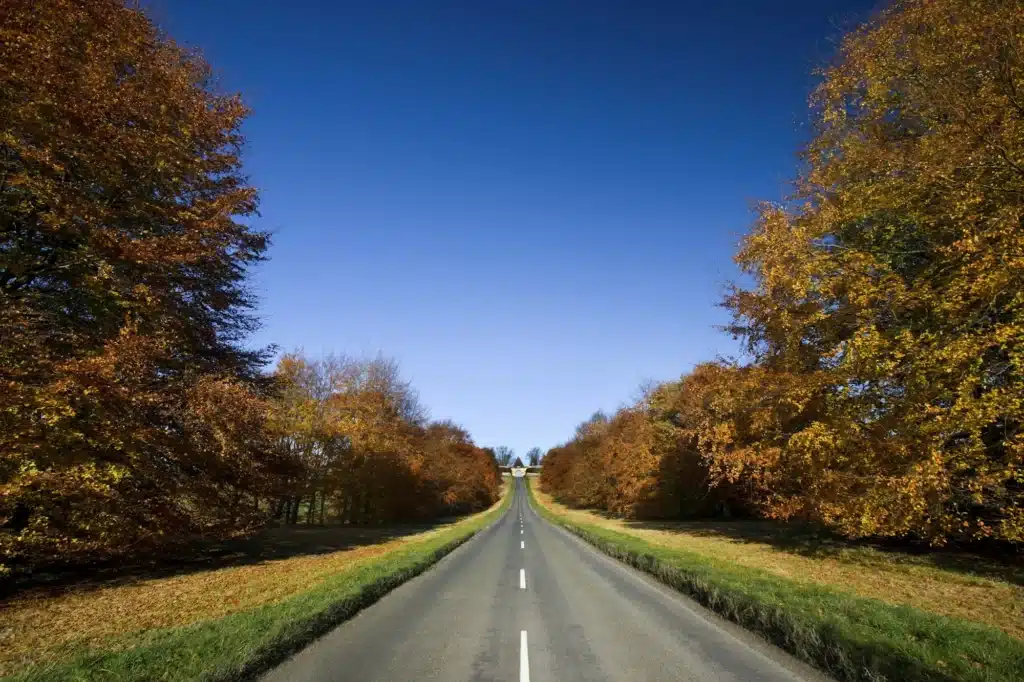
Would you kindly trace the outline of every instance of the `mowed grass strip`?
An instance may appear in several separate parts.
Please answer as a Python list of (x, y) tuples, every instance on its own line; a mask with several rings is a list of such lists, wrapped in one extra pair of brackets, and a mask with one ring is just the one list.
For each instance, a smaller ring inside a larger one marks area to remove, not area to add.
[(324, 555), (296, 557), (247, 566), (220, 569), (47, 598), (13, 600), (0, 605), (4, 631), (0, 640), (0, 664), (12, 680), (234, 680), (254, 677), (376, 600), (401, 583), (417, 575), (499, 517), (507, 508), (511, 498), (506, 490), (501, 501), (490, 509), (448, 525), (398, 540)]
[[(742, 541), (719, 533), (701, 533), (699, 523), (659, 524), (633, 524), (581, 510), (567, 509), (539, 491), (531, 480), (530, 494), (542, 515), (563, 526), (606, 553), (652, 575), (727, 618), (755, 632), (838, 679), (877, 682), (881, 680), (1006, 682), (1024, 680), (1024, 642), (1007, 631), (1019, 632), (1020, 586), (991, 577), (994, 568), (985, 566), (985, 575), (973, 576), (928, 565), (922, 557), (886, 566), (877, 552), (865, 549), (866, 555), (852, 547), (819, 557), (788, 551), (768, 541), (760, 545), (747, 534)], [(970, 612), (976, 619), (945, 615), (952, 611), (967, 609), (966, 601), (943, 606), (941, 597), (954, 587), (971, 592), (984, 606)], [(985, 596), (988, 589), (1007, 598), (1006, 604)], [(929, 593), (937, 585), (944, 585), (937, 597)], [(915, 578), (922, 582), (916, 589), (909, 585)], [(1017, 576), (1012, 568), (1006, 568), (1008, 578)], [(886, 585), (896, 585), (889, 595)]]

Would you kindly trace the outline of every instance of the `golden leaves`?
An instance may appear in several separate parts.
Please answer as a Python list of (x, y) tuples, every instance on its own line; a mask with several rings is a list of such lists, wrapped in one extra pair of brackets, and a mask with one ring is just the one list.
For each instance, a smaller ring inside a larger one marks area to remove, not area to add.
[(465, 431), (450, 422), (426, 423), (411, 387), (399, 377), (397, 364), (382, 358), (363, 360), (332, 356), (313, 361), (296, 352), (283, 356), (276, 371), (281, 393), (273, 405), (273, 427), (300, 465), (302, 474), (288, 492), (297, 498), (324, 500), (321, 514), (352, 523), (405, 520), (478, 510), (496, 501), (500, 482), (494, 461), (481, 449), (474, 445)]
[[(849, 535), (914, 535), (939, 544), (955, 538), (994, 538), (1019, 542), (1024, 492), (1020, 470), (1024, 408), (1024, 102), (1024, 5), (1008, 0), (913, 0), (896, 4), (847, 36), (812, 98), (816, 135), (804, 152), (806, 168), (796, 183), (796, 195), (784, 205), (763, 204), (735, 260), (755, 281), (750, 289), (734, 288), (724, 301), (735, 317), (729, 331), (742, 340), (752, 361), (746, 366), (713, 363), (698, 366), (689, 377), (659, 390), (674, 397), (669, 422), (706, 470), (710, 487), (742, 484), (743, 498), (768, 516), (813, 518)], [(625, 432), (618, 424), (640, 414), (652, 424), (664, 424), (665, 414), (635, 406), (614, 416), (609, 429), (556, 448), (545, 461), (545, 488), (569, 502), (630, 509), (615, 498), (622, 478), (657, 451), (639, 431)], [(662, 468), (655, 476), (660, 486), (679, 489), (679, 474)], [(597, 456), (607, 449), (630, 464)], [(590, 469), (612, 473), (602, 482)]]
[(217, 93), (210, 86), (208, 65), (161, 36), (145, 15), (114, 0), (4, 0), (0, 16), (0, 122), (0, 223), (0, 370), (6, 384), (0, 394), (0, 515), (10, 521), (0, 533), (0, 552), (29, 566), (36, 561), (68, 560), (172, 541), (193, 533), (245, 527), (253, 515), (238, 508), (240, 496), (269, 495), (280, 461), (262, 426), (265, 410), (257, 390), (260, 355), (240, 347), (254, 322), (244, 280), (247, 266), (261, 259), (268, 240), (241, 220), (255, 211), (256, 195), (240, 173), (239, 126), (246, 111), (238, 98)]

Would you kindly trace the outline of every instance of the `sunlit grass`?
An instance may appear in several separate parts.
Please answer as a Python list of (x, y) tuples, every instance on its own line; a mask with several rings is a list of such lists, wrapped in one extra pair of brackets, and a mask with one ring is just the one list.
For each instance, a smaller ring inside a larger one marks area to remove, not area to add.
[(0, 649), (2, 672), (24, 680), (162, 680), (231, 679), (245, 672), (263, 669), (343, 620), (425, 568), (499, 516), (509, 503), (507, 488), (502, 500), (489, 510), (419, 534), (344, 551), (282, 559), (246, 566), (223, 568), (96, 589), (81, 588), (62, 595), (23, 595), (0, 605), (4, 626)]
[(1024, 642), (1007, 633), (1020, 631), (1020, 588), (1011, 581), (1018, 576), (1012, 568), (1005, 568), (1005, 581), (997, 577), (999, 571), (989, 565), (975, 575), (930, 564), (928, 557), (904, 557), (900, 560), (887, 560), (888, 553), (859, 547), (801, 548), (790, 539), (774, 543), (767, 535), (758, 542), (756, 533), (727, 533), (720, 523), (634, 524), (559, 505), (531, 485), (531, 494), (545, 516), (571, 530), (605, 552), (659, 578), (726, 617), (758, 633), (801, 658), (843, 680), (971, 680), (990, 682), (1024, 679)]
[(893, 604), (910, 606), (937, 614), (967, 619), (994, 626), (1020, 639), (1024, 639), (1024, 573), (1020, 567), (997, 564), (979, 557), (959, 557), (953, 569), (939, 565), (942, 555), (890, 552), (856, 544), (822, 543), (809, 538), (788, 537), (782, 544), (770, 537), (781, 532), (779, 526), (766, 522), (718, 522), (714, 521), (632, 522), (565, 507), (538, 489), (534, 494), (544, 505), (567, 519), (633, 535), (654, 545), (685, 550), (769, 572), (785, 579), (834, 587)]

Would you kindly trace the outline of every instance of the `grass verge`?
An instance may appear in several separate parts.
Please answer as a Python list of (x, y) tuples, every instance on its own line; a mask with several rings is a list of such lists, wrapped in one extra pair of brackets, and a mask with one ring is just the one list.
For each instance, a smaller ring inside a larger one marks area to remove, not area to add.
[(315, 587), (285, 599), (182, 627), (158, 628), (105, 639), (100, 646), (78, 646), (64, 652), (57, 661), (30, 666), (5, 679), (21, 682), (160, 680), (164, 681), (197, 680), (219, 681), (252, 679), (374, 602), (399, 585), (421, 573), (497, 519), (509, 507), (511, 496), (506, 492), (501, 503), (490, 509), (367, 560), (326, 578)]
[(582, 520), (579, 513), (571, 519), (538, 502), (531, 482), (528, 488), (532, 503), (544, 517), (574, 533), (603, 552), (649, 574), (732, 621), (752, 631), (836, 678), (849, 681), (1010, 682), (1024, 679), (1024, 642), (993, 627), (859, 596), (843, 590), (786, 579), (768, 572), (696, 552), (656, 545), (634, 535)]

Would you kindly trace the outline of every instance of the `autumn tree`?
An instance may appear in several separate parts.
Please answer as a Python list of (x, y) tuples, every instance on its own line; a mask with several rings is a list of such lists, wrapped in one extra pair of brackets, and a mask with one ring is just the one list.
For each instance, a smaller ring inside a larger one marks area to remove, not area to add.
[(493, 456), (474, 445), (468, 433), (450, 421), (429, 422), (414, 389), (401, 376), (397, 363), (381, 356), (369, 360), (332, 355), (314, 360), (297, 351), (281, 357), (275, 375), (279, 387), (275, 404), (275, 431), (279, 434), (282, 448), (301, 464), (301, 474), (278, 501), (277, 515), (289, 523), (297, 523), (304, 508), (307, 522), (333, 520), (349, 523), (372, 523), (415, 520), (478, 510), (497, 500), (499, 479)]
[(752, 509), (741, 485), (727, 472), (716, 471), (710, 458), (704, 455), (710, 444), (701, 441), (702, 428), (710, 418), (720, 424), (721, 415), (708, 413), (704, 388), (703, 371), (699, 366), (694, 374), (673, 382), (647, 385), (635, 403), (621, 409), (611, 416), (599, 413), (577, 427), (575, 437), (565, 445), (553, 449), (545, 456), (541, 479), (544, 489), (566, 503), (599, 508), (630, 518), (680, 518), (723, 515), (748, 515)]
[(274, 427), (280, 446), (299, 466), (299, 476), (290, 483), (276, 503), (273, 515), (290, 523), (298, 522), (301, 503), (306, 502), (307, 521), (312, 521), (319, 508), (320, 524), (326, 520), (326, 499), (349, 450), (350, 442), (343, 430), (332, 397), (343, 388), (351, 360), (331, 355), (319, 360), (310, 360), (300, 353), (294, 352), (285, 355), (279, 360), (275, 377), (278, 391), (274, 405)]
[(752, 289), (735, 291), (726, 302), (736, 316), (733, 331), (745, 341), (756, 368), (743, 378), (751, 408), (741, 408), (751, 440), (740, 447), (717, 446), (714, 455), (722, 469), (742, 469), (772, 488), (766, 509), (775, 516), (807, 515), (850, 535), (914, 535), (940, 544), (950, 538), (1024, 539), (1024, 209), (1024, 6), (1013, 0), (916, 0), (897, 3), (846, 37), (813, 96), (815, 130), (792, 203), (763, 206), (754, 230), (746, 239), (736, 261), (757, 283)]
[(1011, 0), (908, 0), (895, 3), (846, 37), (812, 97), (815, 128), (792, 199), (781, 205), (764, 204), (736, 259), (754, 286), (732, 289), (725, 302), (735, 317), (729, 330), (744, 342), (748, 363), (706, 362), (680, 381), (659, 386), (611, 418), (600, 414), (577, 427), (575, 438), (547, 454), (541, 484), (563, 501), (633, 515), (656, 514), (679, 503), (680, 512), (723, 508), (822, 523), (846, 535), (916, 537), (938, 544), (954, 540), (1024, 541), (1024, 196), (1024, 6)]
[(261, 426), (268, 416), (259, 371), (265, 355), (244, 346), (257, 323), (245, 275), (263, 257), (269, 239), (249, 225), (258, 197), (240, 170), (241, 124), (248, 111), (237, 96), (218, 91), (207, 63), (160, 33), (143, 13), (113, 0), (1, 0), (0, 5), (0, 288), (0, 551), (9, 558), (62, 557), (134, 547), (242, 524), (243, 501), (273, 492), (281, 460)]
[(449, 420), (430, 423), (424, 430), (425, 463), (421, 478), (421, 498), (427, 506), (426, 513), (431, 516), (467, 513), (485, 508), (497, 500), (500, 486), (500, 472), (494, 459), (483, 448), (476, 447), (467, 431)]

